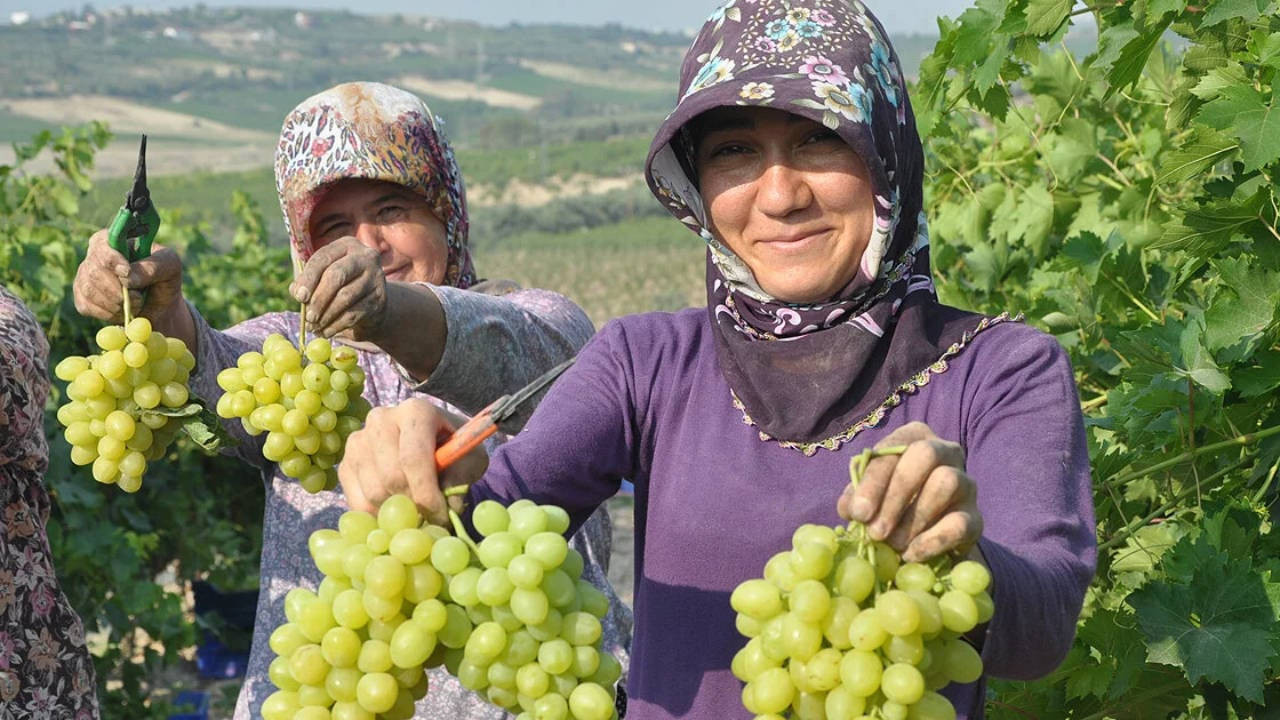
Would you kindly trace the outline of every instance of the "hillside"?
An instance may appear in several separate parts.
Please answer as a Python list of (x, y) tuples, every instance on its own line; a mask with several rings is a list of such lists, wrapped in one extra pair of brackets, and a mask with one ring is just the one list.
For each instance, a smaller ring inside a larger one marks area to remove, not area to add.
[[(457, 146), (490, 149), (600, 140), (624, 134), (648, 134), (670, 108), (679, 63), (690, 39), (681, 34), (648, 32), (615, 26), (511, 25), (500, 27), (406, 15), (370, 16), (344, 12), (199, 7), (161, 12), (121, 9), (60, 14), (19, 26), (0, 26), (0, 45), (7, 49), (0, 81), (0, 142), (19, 141), (46, 127), (95, 119), (107, 120), (119, 138), (98, 160), (99, 177), (123, 176), (132, 172), (137, 133), (148, 132), (151, 171), (156, 175), (243, 170), (267, 165), (283, 114), (307, 96), (339, 82), (364, 78), (392, 83), (421, 94), (444, 119)], [(910, 74), (934, 42), (929, 37), (894, 38)], [(0, 150), (0, 164), (12, 157), (7, 148)]]

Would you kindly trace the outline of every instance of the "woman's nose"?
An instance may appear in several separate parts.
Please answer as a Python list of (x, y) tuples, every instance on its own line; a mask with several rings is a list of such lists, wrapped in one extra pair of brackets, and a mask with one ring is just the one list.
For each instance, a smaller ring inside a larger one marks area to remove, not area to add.
[(380, 253), (386, 249), (386, 244), (381, 227), (377, 223), (362, 222), (357, 225), (355, 233), (356, 238), (364, 245)]
[(782, 162), (775, 162), (766, 167), (757, 181), (756, 205), (759, 210), (768, 216), (783, 217), (809, 206), (814, 198), (804, 172)]

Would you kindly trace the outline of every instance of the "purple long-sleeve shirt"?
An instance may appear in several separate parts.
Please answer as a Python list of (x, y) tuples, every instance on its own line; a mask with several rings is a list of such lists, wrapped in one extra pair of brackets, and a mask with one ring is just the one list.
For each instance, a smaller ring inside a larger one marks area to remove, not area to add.
[[(473, 495), (504, 500), (526, 497), (567, 507), (579, 521), (615, 492), (621, 477), (632, 478), (636, 486), (634, 632), (628, 689), (630, 720), (682, 717), (715, 720), (752, 717), (740, 704), (741, 683), (729, 671), (732, 656), (746, 641), (736, 631), (728, 596), (737, 584), (761, 574), (767, 558), (790, 545), (792, 530), (802, 523), (841, 524), (835, 504), (848, 482), (848, 459), (908, 421), (925, 421), (939, 437), (959, 442), (966, 451), (966, 470), (975, 480), (986, 529), (980, 545), (993, 573), (996, 611), (981, 645), (987, 674), (1010, 678), (1034, 678), (1053, 670), (1069, 648), (1085, 590), (1095, 568), (1095, 539), (1087, 451), (1076, 390), (1068, 358), (1053, 338), (1027, 326), (1007, 322), (984, 331), (941, 372), (891, 410), (879, 427), (864, 431), (837, 451), (820, 450), (811, 457), (763, 439), (736, 407), (718, 364), (706, 310), (694, 309), (673, 314), (653, 313), (613, 321), (581, 351), (577, 363), (552, 388), (520, 435), (498, 450)], [(962, 719), (982, 717), (982, 683), (946, 688)]]

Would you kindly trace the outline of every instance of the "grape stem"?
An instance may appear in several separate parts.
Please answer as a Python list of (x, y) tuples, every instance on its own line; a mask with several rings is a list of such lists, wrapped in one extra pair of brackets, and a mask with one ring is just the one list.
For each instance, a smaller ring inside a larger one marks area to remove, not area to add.
[(463, 540), (471, 549), (474, 553), (478, 554), (478, 546), (466, 531), (460, 517), (455, 510), (450, 509), (449, 514), (450, 521), (453, 527), (456, 536)]
[[(878, 448), (867, 448), (850, 459), (850, 486), (856, 489), (861, 482), (867, 467), (873, 458), (894, 455), (901, 455), (908, 447), (904, 445), (897, 445)], [(848, 527), (850, 534), (855, 537), (859, 551), (864, 554), (875, 573), (877, 564), (876, 560), (875, 547), (869, 535), (865, 524), (857, 521), (851, 521)], [(877, 594), (884, 590), (877, 574), (875, 585)]]
[(127, 325), (131, 322), (132, 316), (130, 299), (126, 280), (122, 280), (121, 282), (123, 305), (123, 311), (124, 325)]

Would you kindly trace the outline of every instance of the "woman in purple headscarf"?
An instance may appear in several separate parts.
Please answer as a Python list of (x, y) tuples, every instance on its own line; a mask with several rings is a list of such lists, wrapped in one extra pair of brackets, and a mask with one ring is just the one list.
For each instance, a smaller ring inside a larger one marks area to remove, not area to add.
[[(576, 365), (553, 387), (520, 436), (496, 452), (469, 500), (530, 498), (562, 505), (582, 520), (627, 477), (636, 487), (635, 631), (628, 691), (630, 718), (749, 718), (729, 664), (741, 643), (728, 595), (740, 582), (759, 575), (769, 556), (789, 547), (793, 529), (804, 523), (838, 524), (842, 516), (859, 520), (913, 561), (949, 552), (985, 563), (993, 575), (994, 618), (970, 636), (991, 675), (1026, 679), (1048, 674), (1066, 654), (1095, 561), (1094, 525), (1083, 424), (1070, 364), (1056, 340), (1005, 315), (986, 317), (939, 304), (931, 277), (922, 187), (923, 154), (899, 64), (878, 21), (856, 0), (736, 0), (713, 13), (684, 59), (678, 105), (656, 133), (646, 166), (650, 187), (663, 205), (707, 243), (707, 308), (632, 316), (611, 323), (584, 348)], [(372, 413), (365, 430), (352, 437), (339, 474), (351, 503), (366, 508), (405, 488), (368, 470), (383, 452), (377, 438), (413, 422), (431, 430), (437, 413), (421, 402)], [(850, 457), (877, 445), (907, 445), (902, 456), (874, 459), (856, 491), (847, 491)], [(982, 716), (984, 679), (944, 689), (962, 719)], [(447, 472), (426, 482), (444, 485), (472, 479)]]

